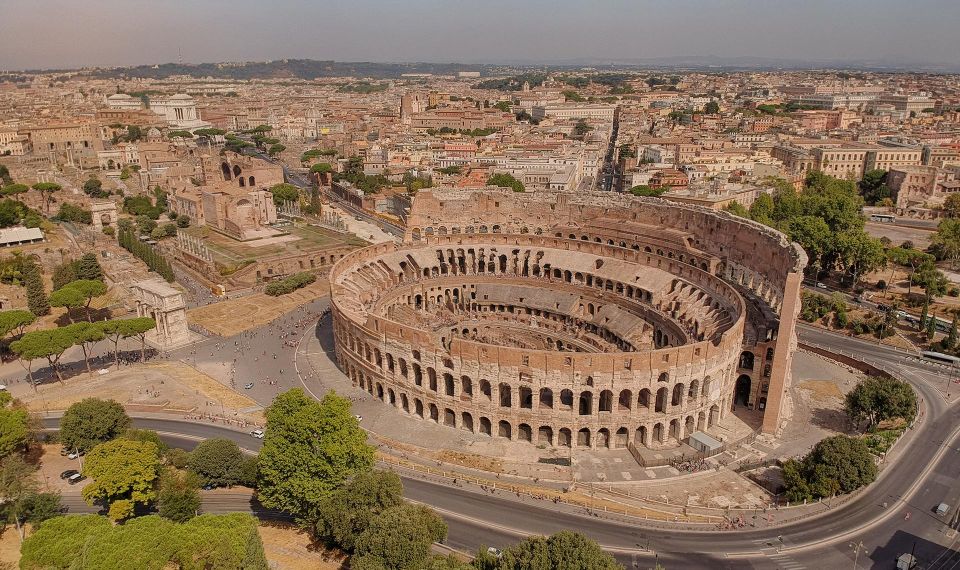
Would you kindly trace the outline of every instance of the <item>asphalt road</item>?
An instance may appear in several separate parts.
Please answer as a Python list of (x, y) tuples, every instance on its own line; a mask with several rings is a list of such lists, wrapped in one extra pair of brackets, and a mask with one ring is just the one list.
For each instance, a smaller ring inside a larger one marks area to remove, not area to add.
[[(542, 505), (404, 477), (405, 493), (409, 499), (429, 504), (442, 514), (450, 526), (448, 545), (471, 552), (481, 545), (505, 546), (527, 533), (548, 534), (564, 528), (583, 531), (616, 555), (628, 567), (648, 568), (654, 555), (669, 568), (783, 568), (787, 570), (846, 567), (853, 564), (856, 543), (863, 543), (858, 567), (892, 567), (895, 556), (912, 550), (930, 568), (952, 568), (957, 559), (956, 544), (944, 517), (935, 516), (933, 508), (942, 501), (954, 506), (960, 504), (960, 491), (954, 481), (960, 470), (960, 445), (956, 430), (960, 423), (960, 411), (948, 406), (941, 393), (943, 368), (912, 360), (907, 353), (802, 326), (800, 339), (854, 354), (903, 377), (915, 385), (924, 402), (925, 413), (895, 466), (855, 499), (823, 515), (772, 529), (755, 528), (739, 531), (696, 531), (649, 528), (561, 511)], [(244, 433), (217, 426), (170, 420), (136, 419), (136, 426), (161, 431), (173, 444), (189, 447), (201, 438), (228, 437), (246, 449), (258, 450), (261, 442)], [(249, 497), (219, 498), (218, 509), (249, 509)]]

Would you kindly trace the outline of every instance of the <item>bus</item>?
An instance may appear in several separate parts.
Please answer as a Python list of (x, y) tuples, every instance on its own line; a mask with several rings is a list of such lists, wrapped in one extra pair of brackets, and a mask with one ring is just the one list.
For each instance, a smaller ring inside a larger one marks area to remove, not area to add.
[(938, 362), (955, 366), (960, 365), (960, 358), (950, 355), (933, 351), (924, 351), (920, 353), (924, 358)]
[(891, 214), (870, 214), (870, 220), (872, 221), (884, 223), (894, 223), (896, 220), (896, 216)]

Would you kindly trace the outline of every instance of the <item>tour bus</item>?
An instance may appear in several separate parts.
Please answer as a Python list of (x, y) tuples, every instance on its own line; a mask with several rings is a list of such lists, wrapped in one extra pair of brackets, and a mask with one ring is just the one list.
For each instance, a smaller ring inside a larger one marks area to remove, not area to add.
[(896, 220), (896, 216), (891, 214), (870, 214), (870, 220), (872, 221), (884, 223), (894, 223)]
[(920, 353), (924, 358), (946, 364), (956, 366), (960, 365), (960, 358), (950, 355), (933, 351), (924, 351)]

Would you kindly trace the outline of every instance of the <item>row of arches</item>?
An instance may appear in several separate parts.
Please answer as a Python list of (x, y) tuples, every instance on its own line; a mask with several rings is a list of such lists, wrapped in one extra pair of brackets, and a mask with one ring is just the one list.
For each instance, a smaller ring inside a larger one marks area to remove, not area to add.
[(693, 433), (714, 427), (721, 417), (721, 407), (715, 403), (708, 409), (667, 421), (641, 425), (635, 428), (624, 426), (615, 428), (603, 427), (596, 429), (584, 427), (579, 429), (549, 425), (540, 425), (535, 431), (532, 424), (480, 416), (476, 417), (469, 411), (458, 411), (449, 407), (443, 407), (415, 396), (410, 396), (405, 392), (399, 392), (359, 373), (357, 377), (357, 385), (378, 399), (415, 417), (477, 434), (500, 437), (512, 440), (560, 447), (625, 448), (629, 443), (650, 447), (655, 447), (682, 441)]
[[(655, 413), (670, 414), (682, 409), (698, 406), (710, 396), (713, 381), (708, 375), (702, 383), (696, 378), (688, 384), (681, 382), (655, 388), (643, 388), (635, 392), (629, 388), (618, 391), (586, 389), (575, 391), (569, 387), (556, 392), (550, 387), (537, 388), (526, 385), (514, 386), (507, 382), (492, 383), (486, 379), (480, 379), (477, 385), (468, 374), (455, 377), (453, 373), (444, 371), (440, 373), (432, 366), (424, 368), (417, 362), (409, 363), (403, 358), (395, 359), (389, 352), (384, 359), (378, 347), (371, 350), (365, 345), (357, 346), (350, 342), (350, 349), (389, 377), (387, 381), (398, 381), (397, 385), (402, 386), (404, 382), (411, 383), (422, 391), (466, 402), (477, 403), (492, 408), (562, 411), (572, 412), (580, 416), (591, 416), (615, 412), (633, 414)], [(357, 381), (356, 370), (349, 362), (344, 365), (352, 380)], [(663, 372), (658, 379), (658, 384), (669, 382), (669, 375)], [(594, 381), (588, 376), (587, 383), (591, 387)], [(356, 348), (366, 349), (357, 353)]]

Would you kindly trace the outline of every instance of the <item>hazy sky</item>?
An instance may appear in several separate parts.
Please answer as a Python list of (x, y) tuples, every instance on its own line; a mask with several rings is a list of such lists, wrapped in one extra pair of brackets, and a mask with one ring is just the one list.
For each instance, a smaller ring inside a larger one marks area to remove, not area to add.
[(176, 62), (180, 48), (185, 62), (196, 62), (306, 58), (351, 61), (510, 62), (557, 62), (572, 59), (615, 60), (677, 56), (755, 56), (809, 60), (869, 60), (902, 63), (955, 63), (960, 55), (960, 0), (0, 0), (0, 69), (15, 69)]

